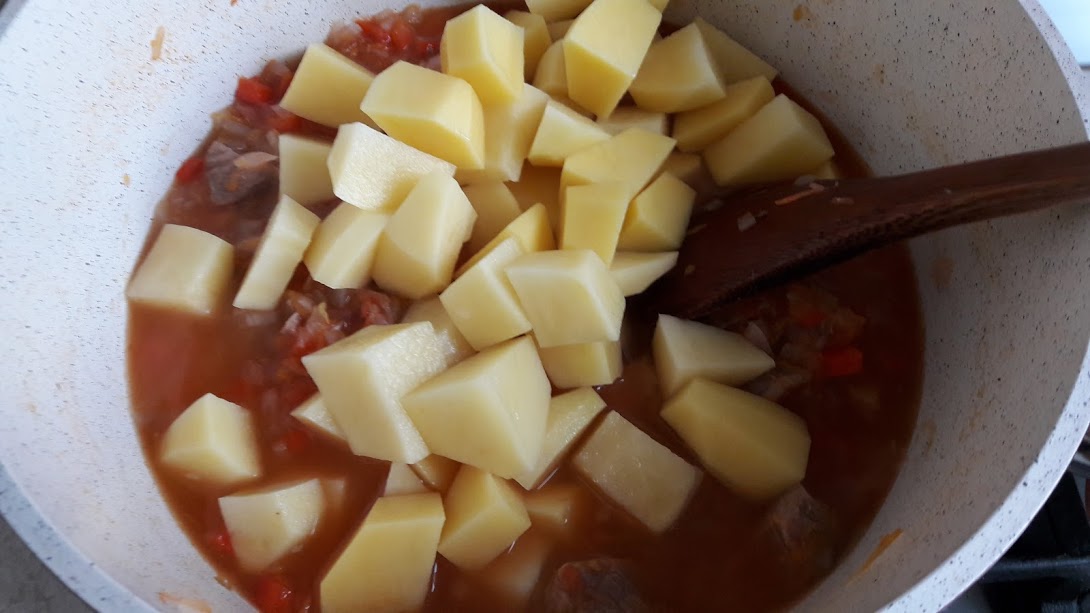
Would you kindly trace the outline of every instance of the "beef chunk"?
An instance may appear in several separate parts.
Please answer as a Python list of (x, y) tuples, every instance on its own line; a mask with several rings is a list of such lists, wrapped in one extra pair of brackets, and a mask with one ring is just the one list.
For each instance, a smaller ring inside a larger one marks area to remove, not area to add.
[(836, 560), (837, 522), (831, 509), (811, 496), (800, 484), (782, 495), (768, 510), (762, 528), (758, 533), (759, 545), (771, 548), (774, 558), (786, 574), (803, 583), (808, 583), (831, 570)]
[(272, 183), (278, 176), (277, 156), (265, 152), (255, 151), (240, 154), (218, 140), (210, 144), (205, 156), (205, 165), (212, 202), (218, 205), (234, 204)]
[(652, 610), (640, 594), (632, 577), (629, 562), (608, 557), (567, 563), (559, 568), (546, 588), (544, 599), (546, 613), (648, 613)]

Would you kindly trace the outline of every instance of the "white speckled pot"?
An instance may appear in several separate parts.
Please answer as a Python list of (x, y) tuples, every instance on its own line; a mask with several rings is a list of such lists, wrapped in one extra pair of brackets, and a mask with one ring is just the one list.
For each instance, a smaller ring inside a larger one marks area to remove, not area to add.
[[(200, 598), (220, 611), (245, 609), (244, 603), (213, 580), (213, 570), (195, 553), (168, 513), (146, 469), (128, 412), (124, 347), (125, 311), (123, 288), (156, 203), (170, 184), (172, 172), (205, 135), (208, 113), (228, 103), (236, 76), (256, 72), (265, 58), (289, 55), (323, 36), (331, 21), (385, 8), (390, 2), (239, 0), (68, 2), (60, 0), (9, 0), (0, 15), (0, 329), (6, 342), (0, 373), (0, 510), (35, 551), (89, 604), (109, 612), (164, 607), (160, 593)], [(926, 314), (927, 346), (926, 388), (918, 428), (904, 470), (872, 529), (838, 570), (801, 607), (828, 611), (937, 610), (967, 586), (1000, 555), (1038, 509), (1067, 463), (1090, 418), (1087, 350), (1090, 325), (1090, 209), (1054, 211), (950, 231), (913, 243)], [(961, 2), (811, 0), (799, 10), (799, 0), (672, 0), (676, 18), (699, 14), (725, 28), (781, 68), (786, 78), (830, 115), (878, 173), (891, 173), (1087, 139), (1090, 87), (1035, 0), (965, 0)], [(899, 528), (904, 534), (865, 571), (859, 572), (881, 537)], [(163, 31), (162, 60), (151, 61), (151, 43)]]

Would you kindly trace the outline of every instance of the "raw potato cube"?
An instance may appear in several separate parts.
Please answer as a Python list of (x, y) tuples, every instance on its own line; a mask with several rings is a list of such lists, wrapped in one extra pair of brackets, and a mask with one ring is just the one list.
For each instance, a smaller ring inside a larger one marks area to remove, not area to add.
[(484, 5), (478, 5), (447, 21), (444, 28), (440, 46), (441, 63), (443, 72), (465, 80), (472, 86), (482, 104), (487, 105), (513, 103), (520, 95), (524, 81), (524, 31), (517, 25), (503, 18)]
[(534, 467), (518, 476), (515, 480), (526, 490), (532, 490), (549, 477), (593, 420), (607, 405), (592, 388), (585, 387), (552, 398), (550, 402), (545, 437), (541, 452)]
[(741, 390), (699, 378), (693, 380), (665, 405), (662, 416), (698, 456), (710, 473), (730, 488), (748, 497), (761, 501), (772, 499), (798, 483), (805, 477), (810, 446), (810, 438), (805, 422), (797, 415), (764, 398)]
[(389, 220), (388, 215), (371, 211), (366, 211), (345, 202), (332, 211), (319, 225), (303, 258), (311, 277), (320, 283), (334, 289), (363, 287), (369, 282), (375, 254), (381, 234)]
[(556, 534), (570, 533), (579, 511), (584, 501), (584, 493), (580, 486), (572, 483), (558, 485), (550, 483), (538, 490), (527, 493), (524, 497), (524, 503), (534, 529)]
[(785, 95), (779, 95), (732, 131), (704, 151), (705, 160), (716, 183), (720, 185), (732, 185), (792, 179), (832, 158), (834, 150), (819, 120)]
[(504, 273), (507, 264), (526, 252), (513, 237), (501, 242), (482, 259), (453, 282), (439, 297), (442, 304), (458, 330), (473, 348), (479, 350), (520, 335), (530, 330), (530, 323)]
[(523, 212), (519, 203), (508, 187), (499, 181), (466, 186), (463, 191), (478, 215), (466, 248), (471, 254), (479, 251)]
[(330, 200), (335, 197), (327, 163), (331, 148), (331, 143), (291, 134), (280, 134), (278, 139), (279, 167), (279, 193), (290, 197), (304, 206), (313, 205)]
[(835, 180), (844, 178), (843, 174), (834, 160), (830, 159), (818, 167), (804, 174), (804, 176), (812, 176), (816, 179), (823, 180)]
[(402, 407), (402, 397), (413, 388), (446, 368), (446, 357), (440, 340), (427, 322), (408, 324), (368, 326), (340, 341), (302, 358), (303, 364), (316, 384), (329, 411), (343, 431), (353, 453), (383, 460), (410, 463), (420, 461), (428, 455), (428, 448)]
[(609, 385), (619, 378), (623, 369), (620, 341), (601, 341), (597, 342), (561, 346), (539, 349), (539, 356), (550, 380), (556, 388), (566, 389), (585, 386)]
[(323, 402), (320, 394), (316, 393), (291, 412), (291, 415), (313, 431), (319, 434), (341, 442), (346, 442), (344, 432), (337, 424)]
[(566, 72), (568, 85), (568, 96), (577, 103), (600, 117), (607, 116), (613, 111), (634, 80), (663, 16), (656, 8), (644, 0), (594, 0), (579, 16), (563, 39)]
[[(481, 103), (470, 84), (461, 79), (403, 61), (399, 61), (376, 76), (361, 104), (361, 109), (375, 121), (389, 136), (410, 146), (449, 162), (460, 168), (477, 169), (484, 167), (484, 123)], [(507, 26), (515, 26), (501, 19)], [(389, 161), (375, 162), (389, 165)], [(521, 56), (518, 65), (521, 71)]]
[(724, 97), (724, 84), (720, 78), (717, 67), (698, 27), (691, 23), (651, 46), (629, 91), (638, 106), (642, 109), (672, 113), (692, 110), (712, 103)]
[(452, 177), (439, 173), (432, 173), (422, 178), (390, 219), (380, 239), (374, 262), (373, 275), (375, 282), (386, 291), (414, 299), (438, 293), (450, 283), (457, 258), (463, 244), (470, 236), (477, 214), (456, 181)]
[(441, 171), (453, 177), (454, 165), (403, 143), (361, 123), (341, 125), (334, 141), (327, 163), (336, 196), (341, 199), (362, 209), (381, 211), (392, 209), (402, 202), (412, 188), (421, 177), (435, 171)]
[(345, 548), (320, 581), (319, 594), (323, 613), (352, 613), (367, 611), (398, 613), (422, 608), (430, 587), (438, 544), (445, 518), (442, 500), (438, 494), (428, 493), (379, 498)]
[(556, 22), (564, 20), (570, 20), (578, 15), (590, 4), (590, 0), (528, 0), (527, 5), (530, 12), (536, 14), (540, 15), (548, 22)]
[(318, 217), (288, 196), (282, 196), (268, 221), (253, 258), (233, 302), (235, 308), (265, 310), (275, 308), (300, 262), (320, 221)]
[(702, 150), (724, 136), (754, 114), (776, 96), (770, 81), (762, 76), (757, 76), (728, 86), (722, 99), (707, 106), (679, 114), (675, 117), (673, 135), (680, 150), (688, 152)]
[(545, 19), (539, 15), (523, 11), (512, 10), (507, 12), (504, 17), (524, 30), (524, 77), (526, 81), (532, 81), (541, 57), (552, 42)]
[(624, 222), (630, 199), (627, 187), (621, 183), (613, 182), (567, 187), (561, 209), (560, 248), (566, 250), (589, 249), (598, 255), (607, 266), (612, 262)]
[(455, 175), (460, 183), (467, 184), (501, 181), (519, 181), (523, 164), (528, 154), (548, 98), (547, 94), (525, 83), (521, 95), (514, 103), (484, 107), (485, 135), (485, 168), (473, 170), (459, 169)]
[(514, 609), (523, 610), (534, 592), (552, 547), (551, 540), (531, 529), (518, 538), (513, 547), (484, 568), (481, 574), (487, 587), (494, 593), (503, 599), (505, 605)]
[(537, 460), (543, 443), (551, 388), (531, 338), (523, 337), (488, 349), (462, 362), (420, 386), (404, 398), (404, 405), (433, 452), (462, 463), (471, 465), (504, 478), (511, 478), (531, 468)]
[(547, 27), (552, 41), (560, 41), (567, 33), (575, 22), (574, 18), (549, 23)]
[(561, 188), (576, 185), (609, 182), (622, 182), (626, 187), (627, 198), (630, 200), (644, 188), (659, 171), (662, 165), (674, 148), (675, 141), (671, 138), (638, 128), (631, 128), (603, 142), (590, 147), (570, 156), (565, 161), (561, 178)]
[(565, 159), (571, 154), (609, 138), (609, 134), (592, 121), (558, 102), (549, 100), (529, 152), (528, 161), (537, 166), (562, 166)]
[(408, 465), (401, 463), (392, 463), (386, 480), (382, 496), (389, 496), (424, 493), (430, 491), (427, 487)]
[(550, 225), (554, 230), (558, 227), (560, 215), (560, 169), (554, 168), (541, 168), (526, 164), (523, 168), (519, 181), (507, 184), (524, 212), (536, 204), (542, 204), (546, 210)]
[(582, 343), (618, 340), (625, 306), (624, 297), (599, 257), (590, 250), (564, 250), (542, 252), (523, 255), (507, 266), (506, 272), (532, 326), (539, 346), (544, 348)]
[(179, 225), (166, 224), (132, 277), (126, 292), (127, 299), (133, 303), (146, 304), (185, 312), (194, 315), (206, 316), (212, 314), (218, 306), (230, 280), (233, 266), (233, 248), (231, 244), (207, 232)]
[(664, 135), (668, 134), (668, 122), (666, 113), (650, 111), (634, 107), (621, 107), (614, 110), (608, 117), (599, 119), (597, 123), (603, 129), (611, 135), (616, 135), (630, 128), (640, 128), (646, 131)]
[(661, 253), (646, 253), (618, 252), (615, 256), (609, 272), (626, 297), (638, 294), (644, 291), (654, 282), (675, 266), (678, 256), (678, 251)]
[(507, 239), (515, 238), (523, 252), (534, 252), (554, 249), (556, 245), (547, 211), (544, 206), (535, 204), (526, 210), (502, 230), (479, 251), (460, 267), (455, 274), (456, 278), (482, 260)]
[(540, 60), (532, 82), (534, 87), (548, 94), (554, 98), (561, 99), (566, 98), (568, 94), (567, 76), (562, 42), (556, 41), (543, 54)]
[(361, 122), (371, 124), (371, 120), (360, 109), (360, 104), (368, 90), (374, 77), (373, 73), (324, 44), (319, 43), (308, 46), (289, 86), (279, 104), (283, 108), (306, 119), (334, 128), (342, 124)]
[(676, 151), (668, 156), (662, 166), (661, 173), (669, 172), (695, 189), (703, 183), (710, 180), (706, 174), (702, 157), (695, 153), (684, 153)]
[(236, 494), (219, 498), (218, 504), (236, 556), (242, 569), (248, 572), (260, 572), (303, 543), (305, 539), (313, 534), (325, 509), (325, 496), (319, 479), (309, 479), (263, 488), (256, 492)]
[(459, 470), (461, 465), (454, 461), (439, 455), (432, 454), (423, 460), (409, 466), (414, 472), (431, 489), (445, 494), (448, 490)]
[(698, 16), (693, 22), (700, 31), (715, 61), (724, 83), (730, 84), (757, 76), (762, 76), (770, 81), (774, 80), (778, 73), (776, 69), (725, 34)]
[(672, 525), (683, 511), (699, 483), (701, 476), (700, 471), (643, 432), (617, 413), (611, 411), (574, 456), (572, 465), (607, 497), (655, 533), (661, 533)]
[(438, 548), (438, 552), (462, 570), (476, 570), (482, 568), (501, 554), (524, 532), (530, 527), (530, 521), (520, 496), (509, 483), (473, 466), (463, 466), (443, 501), (447, 517)]
[(632, 201), (628, 209), (617, 246), (619, 250), (652, 252), (677, 250), (684, 239), (697, 192), (670, 173), (663, 173)]
[(426, 321), (431, 324), (442, 345), (448, 367), (453, 365), (470, 356), (475, 352), (456, 327), (437, 296), (433, 296), (425, 300), (416, 301), (410, 306), (405, 314), (401, 323), (410, 323)]
[(698, 377), (728, 385), (741, 385), (774, 368), (775, 362), (771, 357), (738, 334), (697, 322), (681, 319), (660, 313), (654, 334), (652, 345), (653, 357), (664, 397), (670, 397), (691, 380)]
[(160, 449), (160, 461), (168, 467), (206, 485), (218, 487), (231, 487), (259, 477), (261, 473), (260, 459), (252, 415), (241, 407), (211, 394), (205, 394), (178, 416), (164, 434)]

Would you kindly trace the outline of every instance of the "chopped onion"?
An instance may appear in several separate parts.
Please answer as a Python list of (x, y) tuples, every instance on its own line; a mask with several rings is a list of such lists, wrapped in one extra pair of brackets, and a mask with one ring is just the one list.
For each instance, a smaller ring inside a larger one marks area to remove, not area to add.
[(233, 163), (237, 168), (245, 170), (254, 170), (276, 161), (278, 156), (263, 152), (257, 151), (253, 151), (242, 155), (235, 159)]
[(757, 221), (756, 217), (752, 213), (747, 211), (747, 212), (737, 218), (737, 225), (739, 232), (743, 232), (756, 225)]
[(766, 334), (761, 326), (757, 322), (749, 321), (743, 331), (742, 335), (754, 345), (769, 355), (773, 356), (773, 351)]

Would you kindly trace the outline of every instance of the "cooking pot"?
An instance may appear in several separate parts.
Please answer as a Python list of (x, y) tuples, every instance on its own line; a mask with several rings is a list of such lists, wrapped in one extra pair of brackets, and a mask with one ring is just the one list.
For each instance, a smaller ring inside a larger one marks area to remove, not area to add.
[[(256, 73), (267, 58), (290, 56), (324, 35), (330, 23), (394, 6), (388, 2), (246, 0), (67, 2), (60, 0), (9, 0), (0, 14), (0, 323), (6, 347), (0, 371), (0, 511), (39, 556), (88, 603), (104, 610), (176, 609), (176, 597), (198, 599), (217, 611), (246, 610), (244, 601), (220, 585), (177, 526), (151, 479), (129, 415), (126, 375), (124, 286), (144, 238), (153, 208), (170, 184), (173, 171), (207, 133), (210, 112), (228, 104), (237, 75)], [(1044, 501), (1069, 460), (1090, 419), (1090, 208), (1071, 208), (952, 230), (912, 242), (926, 322), (926, 381), (916, 432), (899, 478), (871, 528), (835, 572), (799, 605), (804, 611), (937, 610), (970, 584), (1007, 548)], [(701, 14), (771, 61), (804, 96), (824, 110), (879, 175), (1086, 140), (1090, 85), (1036, 0), (966, 0), (952, 4), (902, 0), (673, 0), (668, 13), (679, 21)]]

